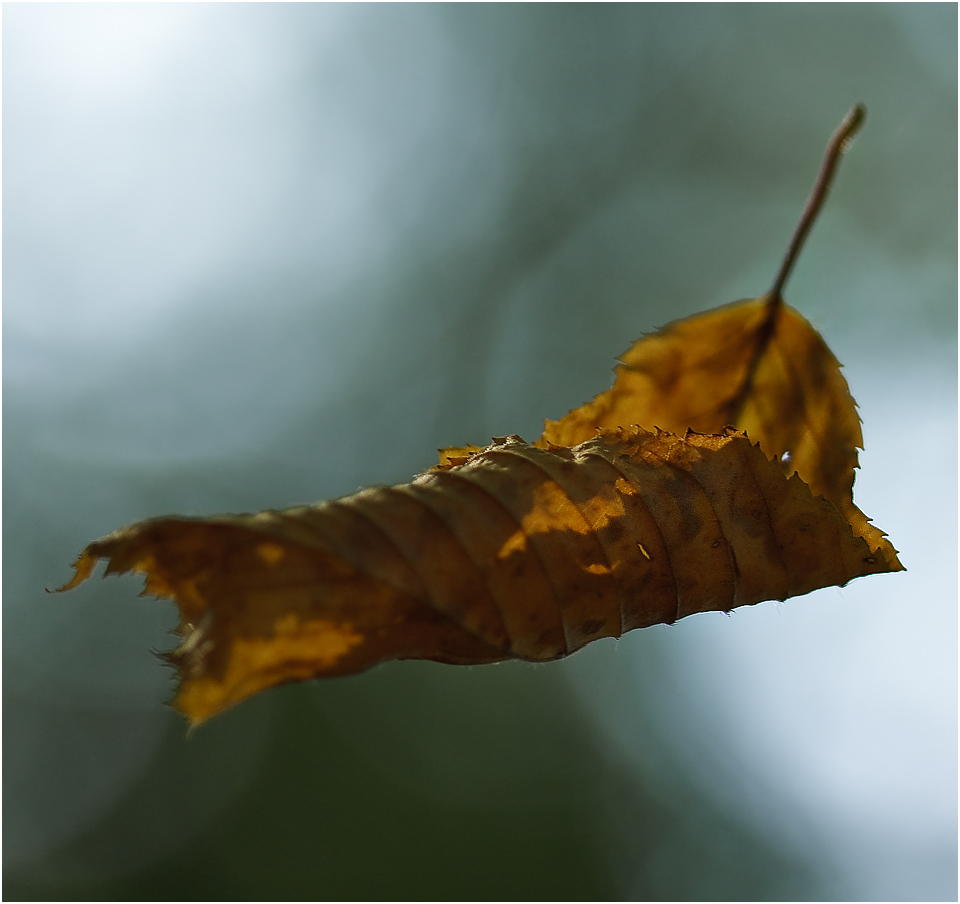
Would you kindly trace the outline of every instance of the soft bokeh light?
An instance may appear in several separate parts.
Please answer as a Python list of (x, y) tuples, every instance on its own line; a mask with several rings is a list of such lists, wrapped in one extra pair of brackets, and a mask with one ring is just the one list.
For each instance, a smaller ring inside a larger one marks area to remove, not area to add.
[[(955, 898), (957, 892), (956, 7), (948, 5), (673, 5), (10, 4), (4, 7), (4, 891), (8, 898), (618, 898), (678, 899)], [(165, 707), (173, 679), (149, 651), (170, 646), (173, 604), (138, 598), (136, 579), (94, 582), (66, 597), (46, 596), (87, 541), (141, 517), (277, 508), (407, 479), (431, 464), (435, 448), (514, 432), (533, 440), (543, 424), (608, 386), (613, 358), (638, 335), (677, 317), (766, 290), (803, 203), (830, 131), (856, 100), (870, 112), (786, 293), (844, 361), (866, 434), (856, 501), (891, 537), (909, 571), (725, 615), (705, 615), (595, 645), (562, 664), (460, 668), (396, 662), (352, 678), (280, 689), (250, 701), (193, 734)]]

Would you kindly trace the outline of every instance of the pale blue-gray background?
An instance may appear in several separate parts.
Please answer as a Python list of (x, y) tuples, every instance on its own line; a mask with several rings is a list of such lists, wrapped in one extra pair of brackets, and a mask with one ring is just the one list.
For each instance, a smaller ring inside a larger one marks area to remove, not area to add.
[[(956, 549), (957, 11), (953, 4), (504, 6), (166, 5), (5, 5), (3, 9), (4, 893), (7, 898), (955, 898), (957, 893)], [(68, 596), (46, 596), (87, 541), (141, 517), (281, 507), (407, 479), (433, 462), (435, 448), (512, 432), (534, 439), (543, 424), (608, 386), (613, 358), (643, 330), (767, 288), (834, 127), (855, 100), (871, 111), (786, 295), (823, 333), (842, 361), (865, 423), (857, 502), (892, 538), (909, 570), (784, 603), (697, 618), (599, 643), (563, 664), (463, 669), (399, 662), (351, 679), (281, 689), (244, 704), (185, 740), (181, 720), (162, 706), (173, 680), (148, 651), (172, 645), (173, 605), (137, 598), (138, 580), (94, 581)]]

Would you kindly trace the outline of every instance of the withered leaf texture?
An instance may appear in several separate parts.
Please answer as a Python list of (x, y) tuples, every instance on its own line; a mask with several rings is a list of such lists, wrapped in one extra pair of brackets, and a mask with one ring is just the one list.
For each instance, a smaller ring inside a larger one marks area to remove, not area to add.
[(306, 678), (356, 673), (388, 659), (428, 659), (451, 663), (487, 663), (510, 658), (540, 661), (560, 658), (596, 639), (694, 614), (793, 596), (890, 568), (826, 498), (814, 496), (798, 475), (789, 477), (741, 432), (681, 435), (620, 428), (602, 431), (575, 447), (540, 448), (510, 436), (470, 455), (464, 463), (439, 467), (404, 486), (373, 488), (336, 501), (273, 512), (203, 519), (165, 518), (137, 523), (89, 545), (79, 559), (71, 588), (89, 576), (98, 558), (108, 559), (107, 573), (133, 571), (146, 574), (146, 592), (178, 600), (183, 644), (169, 656), (182, 675), (176, 706), (196, 724), (265, 687)]
[(129, 526), (86, 546), (64, 591), (88, 579), (99, 559), (107, 560), (106, 573), (139, 572), (146, 576), (145, 593), (176, 600), (182, 644), (166, 656), (177, 667), (181, 683), (174, 705), (196, 725), (264, 688), (298, 680), (356, 673), (390, 659), (424, 659), (456, 664), (488, 663), (513, 658), (541, 662), (566, 656), (593, 640), (703, 612), (789, 598), (870, 574), (902, 570), (895, 549), (854, 504), (852, 492), (861, 438), (859, 417), (838, 363), (816, 330), (782, 300), (782, 288), (850, 137), (863, 120), (864, 110), (856, 106), (831, 139), (820, 176), (773, 287), (767, 295), (689, 317), (641, 339), (621, 358), (613, 387), (547, 427), (533, 444), (511, 435), (490, 444), (441, 450), (440, 463), (408, 484), (370, 489), (338, 500), (279, 511), (205, 518), (158, 518)]

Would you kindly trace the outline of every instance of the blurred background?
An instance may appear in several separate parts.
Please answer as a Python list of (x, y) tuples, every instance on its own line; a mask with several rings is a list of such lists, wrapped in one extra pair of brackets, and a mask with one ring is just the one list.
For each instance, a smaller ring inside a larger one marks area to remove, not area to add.
[[(4, 895), (5, 899), (957, 899), (957, 8), (954, 4), (646, 5), (7, 4), (3, 11), (3, 739)], [(274, 509), (407, 480), (434, 463), (436, 448), (515, 432), (532, 441), (543, 425), (609, 386), (613, 361), (642, 331), (768, 288), (836, 124), (857, 100), (870, 111), (786, 293), (842, 359), (865, 424), (857, 504), (889, 534), (909, 570), (725, 615), (713, 613), (597, 643), (563, 663), (462, 668), (415, 662), (386, 664), (360, 676), (286, 687), (252, 699), (193, 733), (169, 707), (174, 677), (150, 652), (173, 646), (174, 604), (138, 597), (140, 578), (97, 580), (66, 596), (49, 596), (86, 542), (142, 517)]]

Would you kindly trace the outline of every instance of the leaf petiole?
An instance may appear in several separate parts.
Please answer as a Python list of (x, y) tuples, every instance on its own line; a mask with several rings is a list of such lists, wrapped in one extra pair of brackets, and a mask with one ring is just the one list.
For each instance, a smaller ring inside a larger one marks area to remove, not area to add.
[(727, 422), (732, 425), (739, 424), (745, 403), (752, 389), (757, 368), (775, 332), (779, 313), (783, 304), (782, 290), (802, 249), (804, 243), (825, 201), (836, 172), (841, 157), (849, 145), (850, 140), (863, 124), (867, 111), (863, 104), (856, 104), (848, 113), (829, 140), (817, 179), (773, 284), (766, 296), (765, 314), (757, 332), (757, 343), (743, 383), (729, 404)]
[(862, 125), (866, 117), (866, 107), (862, 104), (855, 104), (830, 138), (817, 179), (769, 293), (771, 307), (779, 307), (783, 288), (802, 249), (804, 243), (825, 201), (835, 175), (840, 159), (849, 146), (850, 141)]

